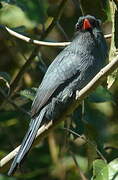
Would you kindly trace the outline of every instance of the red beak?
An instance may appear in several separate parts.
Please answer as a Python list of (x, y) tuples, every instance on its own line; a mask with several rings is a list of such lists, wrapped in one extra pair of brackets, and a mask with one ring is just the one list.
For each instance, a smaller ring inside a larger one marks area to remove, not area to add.
[(88, 19), (84, 19), (82, 29), (85, 30), (92, 28), (91, 27), (91, 25)]

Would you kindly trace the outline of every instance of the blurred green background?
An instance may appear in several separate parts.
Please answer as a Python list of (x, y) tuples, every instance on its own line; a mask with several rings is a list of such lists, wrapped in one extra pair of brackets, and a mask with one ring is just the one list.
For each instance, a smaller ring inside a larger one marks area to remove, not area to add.
[[(16, 172), (15, 177), (7, 177), (8, 166), (0, 170), (0, 180), (30, 179), (53, 180), (85, 180), (89, 179), (100, 180), (115, 179), (117, 178), (118, 160), (117, 161), (118, 153), (118, 82), (116, 77), (112, 77), (116, 80), (113, 86), (109, 91), (107, 88), (100, 86), (85, 100), (84, 105), (79, 106), (75, 111), (72, 116), (58, 126), (45, 140), (41, 142), (29, 153), (28, 157), (23, 164), (21, 169)], [(27, 114), (30, 110), (31, 105), (36, 89), (39, 85), (49, 65), (63, 48), (55, 47), (40, 47), (38, 52), (20, 78), (15, 87), (9, 100), (7, 97), (10, 91), (10, 86), (19, 72), (23, 67), (35, 48), (35, 45), (20, 40), (9, 35), (1, 30), (0, 33), (0, 160), (4, 157), (16, 147), (20, 144), (27, 130), (30, 119)], [(75, 0), (62, 1), (58, 0), (6, 0), (0, 2), (0, 24), (5, 25), (17, 32), (37, 40), (43, 39), (46, 41), (56, 42), (71, 41), (75, 30), (75, 25), (79, 17), (83, 14), (91, 14), (102, 20), (104, 34), (108, 34), (111, 33), (112, 25), (111, 27), (112, 21), (109, 4), (108, 0), (98, 1), (100, 0), (85, 0), (81, 1)], [(64, 1), (61, 17), (57, 19), (59, 11), (60, 5)], [(78, 136), (63, 129), (63, 127), (67, 127), (79, 135)], [(55, 18), (54, 27), (49, 29), (48, 34), (46, 31)], [(110, 48), (111, 39), (107, 39), (108, 47)]]

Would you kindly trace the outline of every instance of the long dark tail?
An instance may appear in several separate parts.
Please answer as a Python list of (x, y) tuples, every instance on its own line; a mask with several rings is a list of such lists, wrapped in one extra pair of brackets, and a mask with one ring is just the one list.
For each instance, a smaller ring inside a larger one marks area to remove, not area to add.
[(31, 145), (32, 145), (35, 138), (38, 130), (43, 119), (45, 113), (45, 109), (42, 109), (39, 115), (33, 119), (32, 118), (31, 122), (29, 126), (29, 129), (23, 140), (23, 141), (19, 150), (13, 161), (8, 173), (9, 176), (13, 175), (13, 174), (18, 166), (19, 166), (22, 161), (27, 154), (31, 147)]

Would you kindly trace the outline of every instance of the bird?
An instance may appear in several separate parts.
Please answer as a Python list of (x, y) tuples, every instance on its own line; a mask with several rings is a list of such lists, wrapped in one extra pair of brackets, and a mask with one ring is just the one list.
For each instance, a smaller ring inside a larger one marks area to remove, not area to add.
[(73, 99), (76, 97), (76, 91), (80, 90), (87, 85), (98, 72), (104, 67), (106, 63), (106, 59), (108, 55), (107, 44), (102, 31), (101, 26), (101, 21), (94, 16), (90, 15), (80, 16), (75, 26), (75, 31), (73, 39), (71, 43), (64, 49), (60, 52), (54, 60), (49, 66), (38, 89), (35, 97), (32, 104), (31, 109), (31, 121), (29, 125), (29, 128), (22, 142), (19, 150), (14, 159), (8, 172), (9, 176), (13, 175), (18, 167), (19, 167), (24, 159), (28, 153), (33, 143), (39, 128), (42, 124), (47, 122), (51, 120), (53, 121), (58, 118), (65, 109), (68, 108)]

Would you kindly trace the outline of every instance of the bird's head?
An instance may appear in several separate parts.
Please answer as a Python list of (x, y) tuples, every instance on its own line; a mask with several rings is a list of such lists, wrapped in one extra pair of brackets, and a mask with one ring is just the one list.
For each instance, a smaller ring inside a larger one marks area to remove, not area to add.
[(96, 28), (96, 29), (100, 29), (101, 27), (101, 21), (100, 20), (95, 18), (96, 17), (89, 15), (85, 15), (87, 16), (83, 16), (79, 18), (77, 23), (76, 26), (76, 31), (80, 31), (83, 32), (87, 31), (91, 31)]

